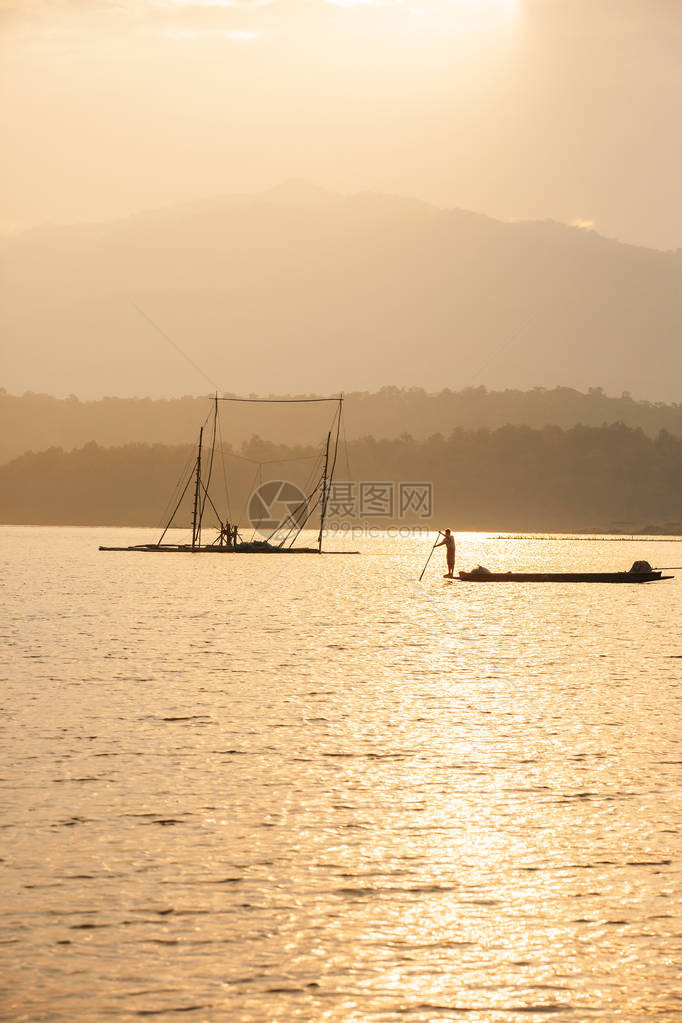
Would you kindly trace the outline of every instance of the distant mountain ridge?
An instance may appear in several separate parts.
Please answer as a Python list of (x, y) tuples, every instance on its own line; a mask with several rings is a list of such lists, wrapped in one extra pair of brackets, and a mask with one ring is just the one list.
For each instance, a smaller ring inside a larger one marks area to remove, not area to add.
[[(623, 244), (591, 232), (550, 222), (509, 223), (461, 210), (443, 210), (415, 200), (375, 194), (335, 195), (297, 181), (258, 195), (225, 197), (139, 214), (113, 224), (35, 229), (0, 241), (3, 265), (0, 324), (6, 340), (0, 378), (10, 391), (34, 390), (87, 396), (203, 393), (208, 387), (240, 392), (375, 390), (387, 382), (435, 391), (479, 382), (496, 389), (564, 386), (585, 390), (593, 386), (662, 401), (678, 401), (682, 395), (682, 251), (663, 252)], [(130, 303), (134, 302), (160, 329), (156, 330)]]

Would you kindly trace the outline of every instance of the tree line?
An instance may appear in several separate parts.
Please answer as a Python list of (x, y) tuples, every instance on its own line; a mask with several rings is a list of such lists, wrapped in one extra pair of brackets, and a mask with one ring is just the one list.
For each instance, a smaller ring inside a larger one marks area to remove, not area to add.
[[(432, 503), (423, 518), (424, 509), (370, 515), (371, 524), (447, 525), (456, 530), (616, 532), (664, 531), (682, 534), (682, 438), (661, 429), (653, 438), (642, 429), (614, 423), (607, 426), (546, 426), (540, 429), (510, 424), (496, 429), (457, 429), (414, 441), (408, 434), (390, 440), (369, 436), (349, 442), (340, 450), (336, 476), (337, 482), (426, 483), (432, 486)], [(27, 452), (0, 468), (0, 521), (6, 524), (94, 525), (163, 527), (180, 493), (179, 483), (191, 475), (194, 453), (193, 445), (131, 444), (107, 448), (91, 442), (70, 452), (55, 446), (39, 453)], [(252, 437), (238, 448), (225, 444), (216, 452), (212, 493), (221, 516), (246, 528), (249, 496), (260, 483), (274, 479), (291, 480), (305, 490), (320, 470), (320, 448), (316, 445), (281, 446), (277, 452), (262, 438)], [(191, 520), (191, 485), (179, 505), (178, 524), (187, 526)], [(337, 513), (348, 522), (368, 521), (357, 506), (350, 514)]]

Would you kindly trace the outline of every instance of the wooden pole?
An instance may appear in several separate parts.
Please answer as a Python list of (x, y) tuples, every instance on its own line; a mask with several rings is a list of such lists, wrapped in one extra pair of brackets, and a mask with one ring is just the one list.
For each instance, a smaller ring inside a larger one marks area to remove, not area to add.
[(318, 538), (318, 550), (321, 554), (322, 548), (322, 539), (327, 500), (327, 480), (329, 453), (331, 435), (331, 431), (329, 431), (326, 443), (325, 459), (322, 482), (322, 493), (320, 519), (320, 528)]
[(199, 503), (201, 472), (201, 459), (202, 449), (203, 425), (200, 430), (197, 460), (196, 467), (196, 475), (194, 499), (193, 514), (192, 545), (192, 551), (196, 549), (197, 543), (200, 547), (201, 521), (199, 515)]
[(423, 569), (419, 577), (418, 581), (421, 581), (428, 565), (432, 555), (438, 543), (438, 538), (442, 535), (440, 530), (435, 540)]

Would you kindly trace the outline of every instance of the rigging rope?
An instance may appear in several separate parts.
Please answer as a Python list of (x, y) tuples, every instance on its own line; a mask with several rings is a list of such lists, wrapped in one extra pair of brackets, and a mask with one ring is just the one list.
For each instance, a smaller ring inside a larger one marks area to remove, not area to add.
[[(201, 505), (199, 517), (199, 530), (203, 519), (204, 511), (212, 474), (216, 442), (217, 418), (217, 404), (216, 404), (213, 422), (213, 430), (211, 446), (211, 452), (208, 472), (205, 486), (201, 480), (204, 491), (204, 497)], [(218, 522), (221, 523), (220, 517), (218, 514)], [(214, 511), (215, 506), (213, 505)]]
[(266, 403), (270, 404), (289, 403), (306, 403), (339, 402), (339, 397), (294, 398), (253, 398), (223, 395), (218, 400), (231, 402), (234, 403), (238, 402), (243, 403)]
[(161, 536), (157, 542), (157, 546), (160, 546), (167, 532), (170, 527), (191, 482), (193, 477), (193, 473), (192, 471), (188, 477), (179, 499), (171, 516), (166, 526), (163, 531)]
[(220, 446), (222, 466), (223, 470), (223, 480), (225, 495), (226, 506), (228, 515), (228, 521), (232, 522), (231, 506), (229, 496), (229, 492), (227, 480), (227, 473), (225, 461), (225, 447), (222, 435), (222, 426), (219, 418), (218, 421), (218, 426)]
[(190, 478), (196, 459), (194, 452), (191, 448), (184, 465), (164, 508), (163, 514), (157, 524), (159, 529), (165, 528), (164, 533), (169, 527), (172, 521), (172, 516), (169, 521), (170, 509), (175, 506), (179, 495), (186, 487), (183, 488), (183, 482), (188, 474)]
[(347, 479), (352, 480), (347, 437), (346, 438), (345, 419), (342, 419), (341, 426), (343, 437), (343, 446), (345, 457)]

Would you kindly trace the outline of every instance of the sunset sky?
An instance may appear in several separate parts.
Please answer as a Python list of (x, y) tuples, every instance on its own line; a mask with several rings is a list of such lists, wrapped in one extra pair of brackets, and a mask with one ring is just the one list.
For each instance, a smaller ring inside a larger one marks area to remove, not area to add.
[(403, 194), (508, 219), (549, 218), (590, 227), (624, 241), (661, 248), (682, 247), (682, 134), (681, 101), (682, 3), (675, 0), (161, 0), (0, 0), (3, 45), (4, 145), (1, 224), (4, 229), (120, 217), (134, 211), (220, 194), (262, 190), (294, 177), (345, 193), (366, 190)]

